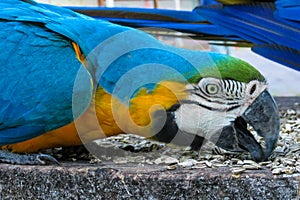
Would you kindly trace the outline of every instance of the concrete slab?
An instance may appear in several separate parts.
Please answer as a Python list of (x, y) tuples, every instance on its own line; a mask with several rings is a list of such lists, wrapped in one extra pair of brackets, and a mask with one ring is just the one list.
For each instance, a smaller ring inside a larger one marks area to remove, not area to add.
[(118, 165), (106, 163), (101, 166), (79, 163), (69, 163), (65, 162), (60, 166), (22, 166), (3, 164), (0, 165), (0, 199), (109, 199), (295, 199), (299, 197), (299, 175), (287, 176), (288, 175), (273, 176), (271, 172), (267, 170), (256, 170), (242, 174), (240, 177), (233, 177), (227, 168), (221, 168), (215, 169), (211, 168), (194, 170), (182, 169), (178, 169), (170, 171), (162, 168), (160, 165), (142, 165), (130, 164)]

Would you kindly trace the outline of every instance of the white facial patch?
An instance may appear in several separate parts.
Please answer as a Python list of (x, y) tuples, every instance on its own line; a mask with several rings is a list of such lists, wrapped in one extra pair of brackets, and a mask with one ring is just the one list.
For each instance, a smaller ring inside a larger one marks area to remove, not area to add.
[(179, 129), (186, 132), (204, 137), (208, 138), (207, 137), (210, 133), (214, 133), (221, 129), (223, 127), (229, 125), (235, 119), (235, 115), (233, 115), (229, 113), (209, 110), (205, 108), (195, 104), (182, 104), (178, 109), (175, 114), (175, 120)]
[(179, 129), (186, 132), (204, 137), (207, 139), (215, 133), (222, 129), (223, 127), (231, 124), (237, 117), (242, 115), (248, 107), (258, 97), (261, 92), (265, 90), (267, 86), (266, 83), (255, 80), (248, 83), (243, 83), (232, 80), (225, 80), (213, 78), (204, 78), (196, 85), (189, 84), (186, 87), (190, 94), (187, 100), (182, 102), (180, 107), (175, 112), (175, 120)]

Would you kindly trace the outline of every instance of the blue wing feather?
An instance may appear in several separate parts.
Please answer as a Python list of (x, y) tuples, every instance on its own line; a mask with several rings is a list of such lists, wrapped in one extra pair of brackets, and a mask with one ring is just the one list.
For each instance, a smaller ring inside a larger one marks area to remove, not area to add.
[(29, 125), (25, 125), (23, 126), (19, 126), (15, 128), (9, 128), (2, 130), (1, 129), (0, 140), (0, 145), (4, 145), (8, 144), (15, 143), (26, 140), (29, 138), (32, 138), (36, 136), (44, 133), (45, 131), (44, 127), (42, 126)]
[(291, 20), (297, 22), (299, 22), (300, 20), (299, 16), (300, 10), (300, 2), (296, 0), (279, 0), (275, 2), (276, 6), (277, 9), (276, 14), (278, 17), (278, 18), (282, 18), (287, 20)]
[[(124, 16), (128, 19), (132, 19), (133, 20), (139, 18), (145, 18), (145, 15), (150, 17), (148, 18), (150, 19), (152, 18), (155, 22), (156, 18), (161, 19), (167, 19), (162, 17), (166, 17), (175, 21), (196, 22), (205, 21), (205, 18), (202, 17), (196, 13), (189, 11), (179, 11), (175, 10), (159, 9), (140, 8), (136, 8), (112, 7), (113, 8), (107, 7), (80, 7), (76, 6), (78, 7), (66, 7), (66, 8), (80, 12), (85, 11), (83, 12), (89, 11), (93, 13), (97, 13), (101, 14), (101, 12), (105, 11), (102, 16), (100, 15), (93, 15), (93, 17), (103, 19), (101, 18), (105, 17), (105, 13), (111, 15), (116, 16), (120, 16), (120, 15)], [(112, 14), (116, 13), (116, 15)], [(161, 22), (164, 20), (160, 20)]]
[[(81, 63), (77, 59), (71, 43), (73, 41), (56, 32), (45, 27), (43, 23), (50, 20), (46, 17), (43, 18), (43, 12), (32, 5), (22, 1), (5, 0), (0, 3), (0, 47), (1, 52), (0, 57), (0, 91), (0, 145), (18, 142), (34, 137), (47, 131), (55, 129), (69, 123), (86, 109), (91, 99), (91, 93), (92, 87), (90, 74), (82, 69)], [(82, 98), (78, 103), (75, 108), (77, 116), (73, 116), (74, 110), (72, 99), (74, 95)], [(83, 85), (74, 89), (74, 84), (79, 70), (82, 72), (79, 82)], [(46, 15), (56, 16), (50, 10)]]
[[(297, 40), (297, 36), (300, 34), (299, 30), (284, 24), (276, 20), (273, 15), (275, 8), (274, 4), (264, 3), (258, 3), (258, 4), (227, 6), (223, 8), (221, 5), (212, 7), (204, 8), (200, 8), (199, 13), (208, 17), (212, 21), (230, 29), (235, 31), (236, 34), (258, 44), (268, 43), (285, 45), (286, 46), (294, 47), (300, 46), (299, 40)], [(286, 35), (291, 36), (287, 41)]]
[(285, 47), (286, 46), (274, 45), (269, 45), (263, 44), (265, 45), (254, 45), (252, 48), (253, 51), (265, 57), (275, 61), (282, 64), (289, 66), (289, 67), (294, 69), (300, 71), (300, 51), (298, 51), (294, 49)]
[[(219, 5), (200, 7), (195, 10), (201, 15), (206, 17), (209, 21), (222, 26), (232, 31), (238, 36), (254, 43), (255, 45), (253, 49), (256, 52), (268, 58), (297, 70), (300, 70), (298, 63), (300, 60), (296, 57), (299, 55), (300, 47), (300, 42), (299, 38), (300, 34), (299, 27), (300, 29), (300, 8), (299, 1), (295, 0), (278, 0), (274, 3), (255, 3), (227, 6)], [(285, 55), (285, 58), (280, 58), (280, 51), (282, 51), (282, 56)]]
[(134, 27), (155, 27), (169, 29), (184, 32), (198, 34), (208, 34), (214, 36), (218, 36), (223, 37), (226, 39), (237, 40), (238, 38), (234, 36), (233, 32), (220, 26), (208, 23), (207, 20), (202, 17), (194, 11), (182, 11), (162, 9), (133, 8), (122, 8), (116, 7), (112, 8), (102, 7), (66, 7), (77, 12), (83, 13), (92, 16), (97, 19), (104, 19), (114, 23)]

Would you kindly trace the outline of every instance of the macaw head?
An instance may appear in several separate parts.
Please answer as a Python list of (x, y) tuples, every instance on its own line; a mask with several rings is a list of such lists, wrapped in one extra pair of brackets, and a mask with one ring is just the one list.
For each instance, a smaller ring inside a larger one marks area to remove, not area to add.
[[(199, 149), (204, 139), (212, 141), (218, 146), (226, 150), (233, 151), (248, 151), (254, 160), (261, 161), (268, 159), (275, 147), (279, 133), (279, 116), (276, 104), (274, 100), (268, 91), (265, 78), (253, 67), (244, 61), (228, 56), (216, 54), (212, 54), (211, 57), (216, 66), (202, 69), (189, 78), (189, 82), (184, 84), (186, 95), (181, 95), (178, 102), (169, 107), (166, 111), (166, 118), (162, 127), (161, 122), (162, 111), (154, 111), (153, 124), (158, 124), (158, 132), (152, 137), (160, 141), (174, 143), (180, 145), (190, 145), (194, 149)], [(251, 126), (265, 141), (264, 148), (258, 143), (253, 135), (249, 130)]]

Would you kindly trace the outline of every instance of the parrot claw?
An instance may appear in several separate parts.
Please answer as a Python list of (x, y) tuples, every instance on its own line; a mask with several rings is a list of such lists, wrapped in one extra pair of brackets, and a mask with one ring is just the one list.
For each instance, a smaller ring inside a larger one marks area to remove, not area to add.
[(45, 154), (18, 154), (3, 150), (0, 150), (0, 162), (13, 164), (26, 165), (44, 165), (53, 164), (60, 165), (60, 163), (53, 157), (49, 155)]
[(53, 157), (49, 155), (45, 154), (36, 154), (32, 155), (35, 156), (37, 161), (42, 164), (44, 165), (49, 164), (53, 164), (60, 165), (60, 163)]

